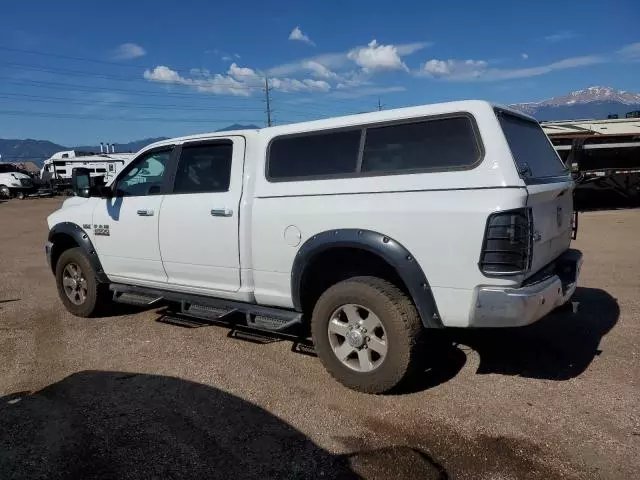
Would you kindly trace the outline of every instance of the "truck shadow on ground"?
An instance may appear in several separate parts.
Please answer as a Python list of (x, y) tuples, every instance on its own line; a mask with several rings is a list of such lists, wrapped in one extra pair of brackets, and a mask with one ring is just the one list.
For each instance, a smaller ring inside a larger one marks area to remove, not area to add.
[[(493, 373), (531, 378), (564, 381), (578, 376), (586, 370), (595, 357), (602, 353), (599, 346), (601, 340), (617, 323), (620, 313), (617, 301), (604, 290), (580, 287), (576, 291), (572, 300), (579, 305), (577, 313), (572, 313), (570, 309), (556, 311), (528, 327), (484, 329), (450, 329), (429, 332), (428, 354), (421, 373), (396, 389), (393, 394), (414, 393), (432, 388), (451, 380), (460, 372), (467, 362), (467, 355), (474, 350), (481, 360), (476, 374)], [(244, 332), (226, 322), (209, 321), (196, 326), (214, 325), (230, 328), (229, 337), (241, 340), (264, 344), (280, 341), (292, 341), (292, 352), (314, 355), (312, 342), (304, 336), (287, 335), (270, 332)], [(158, 310), (158, 321), (165, 322), (165, 310)]]
[(596, 356), (602, 353), (599, 346), (601, 340), (616, 324), (621, 313), (616, 299), (603, 290), (590, 288), (578, 288), (572, 301), (580, 303), (576, 314), (562, 310), (555, 312), (527, 327), (508, 329), (451, 330), (445, 333), (446, 339), (464, 350), (465, 346), (477, 352), (481, 360), (477, 374), (494, 373), (560, 381), (573, 378), (584, 372)]
[(260, 407), (215, 388), (171, 377), (121, 372), (85, 371), (70, 376), (33, 394), (22, 392), (0, 398), (0, 479), (61, 478), (190, 478), (194, 479), (297, 478), (402, 478), (447, 479), (446, 471), (422, 451), (409, 447), (396, 446), (347, 455), (335, 455), (319, 447), (302, 433)]

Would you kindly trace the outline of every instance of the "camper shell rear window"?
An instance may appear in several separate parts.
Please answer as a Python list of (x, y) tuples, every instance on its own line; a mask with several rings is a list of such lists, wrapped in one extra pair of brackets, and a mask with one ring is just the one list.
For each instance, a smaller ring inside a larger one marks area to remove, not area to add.
[(568, 171), (556, 151), (551, 142), (538, 123), (530, 119), (498, 109), (496, 113), (520, 176), (525, 179), (544, 178), (562, 176), (566, 176)]

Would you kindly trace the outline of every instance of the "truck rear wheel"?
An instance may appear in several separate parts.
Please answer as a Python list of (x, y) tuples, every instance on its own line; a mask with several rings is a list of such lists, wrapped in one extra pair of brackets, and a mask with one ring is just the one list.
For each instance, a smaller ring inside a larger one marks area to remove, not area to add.
[(316, 303), (311, 320), (312, 335), (316, 351), (327, 371), (337, 380), (349, 388), (362, 392), (375, 394), (388, 392), (412, 375), (421, 364), (424, 348), (425, 331), (412, 301), (399, 289), (391, 283), (377, 277), (355, 277), (335, 284), (325, 291)]
[(95, 272), (82, 249), (78, 247), (66, 250), (62, 253), (56, 264), (56, 280), (59, 296), (65, 307), (72, 314), (79, 317), (89, 317), (99, 312), (102, 307), (107, 303), (109, 293), (106, 289), (106, 285), (98, 283)]

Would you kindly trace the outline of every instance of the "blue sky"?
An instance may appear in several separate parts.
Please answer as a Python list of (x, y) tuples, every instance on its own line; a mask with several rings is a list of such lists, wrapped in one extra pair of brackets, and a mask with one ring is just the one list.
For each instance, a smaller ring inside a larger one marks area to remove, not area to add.
[(13, 2), (3, 5), (0, 29), (0, 138), (38, 138), (69, 145), (120, 142), (155, 136), (170, 136), (209, 131), (237, 122), (264, 125), (264, 76), (269, 77), (276, 123), (286, 123), (333, 115), (374, 110), (379, 98), (384, 108), (469, 98), (482, 98), (503, 103), (536, 101), (596, 84), (640, 92), (640, 1), (620, 0), (571, 2), (455, 1), (438, 2), (361, 0), (312, 2), (221, 2), (184, 0), (180, 2), (137, 1), (101, 3), (69, 0), (61, 2)]

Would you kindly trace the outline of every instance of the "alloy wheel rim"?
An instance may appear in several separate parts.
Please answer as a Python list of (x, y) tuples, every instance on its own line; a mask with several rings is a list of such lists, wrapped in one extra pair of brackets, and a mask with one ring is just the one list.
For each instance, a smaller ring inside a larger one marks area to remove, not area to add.
[(72, 262), (66, 265), (63, 271), (63, 275), (62, 282), (65, 293), (68, 299), (75, 305), (82, 305), (86, 300), (88, 292), (88, 286), (87, 281), (81, 269), (77, 264)]
[(369, 309), (360, 305), (352, 304), (345, 304), (334, 311), (330, 318), (327, 331), (330, 345), (333, 352), (342, 364), (355, 371), (365, 373), (375, 370), (381, 366), (387, 355), (387, 336), (383, 325), (378, 316)]

